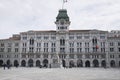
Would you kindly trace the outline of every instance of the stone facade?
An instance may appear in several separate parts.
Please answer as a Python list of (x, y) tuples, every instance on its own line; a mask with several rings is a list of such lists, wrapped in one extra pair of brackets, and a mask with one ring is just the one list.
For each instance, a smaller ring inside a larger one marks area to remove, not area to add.
[(58, 17), (57, 15), (55, 23), (56, 25), (56, 30), (50, 31), (32, 31), (22, 32), (19, 34), (13, 35), (11, 38), (7, 39), (1, 39), (0, 42), (0, 66), (2, 66), (4, 64), (15, 66), (24, 66), (22, 67), (28, 66), (33, 67), (31, 66), (44, 67), (61, 67), (59, 66), (68, 67), (120, 67), (120, 31), (110, 31), (112, 32), (97, 30), (69, 30), (70, 21), (68, 16), (67, 14), (67, 10), (63, 9), (61, 10), (59, 10)]

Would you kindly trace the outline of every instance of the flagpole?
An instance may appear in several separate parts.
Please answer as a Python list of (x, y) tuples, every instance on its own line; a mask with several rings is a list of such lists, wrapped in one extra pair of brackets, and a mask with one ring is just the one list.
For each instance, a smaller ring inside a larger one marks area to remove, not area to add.
[(68, 0), (63, 0), (62, 9), (64, 9), (64, 5), (67, 1)]
[(62, 9), (64, 8), (64, 0), (63, 0)]

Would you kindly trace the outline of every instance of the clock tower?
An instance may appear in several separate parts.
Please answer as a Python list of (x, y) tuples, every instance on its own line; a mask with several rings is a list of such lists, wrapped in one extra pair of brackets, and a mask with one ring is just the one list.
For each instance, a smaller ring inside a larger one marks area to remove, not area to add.
[(69, 31), (69, 27), (70, 23), (69, 18), (67, 14), (67, 10), (65, 9), (60, 9), (58, 14), (56, 18), (55, 25), (56, 23), (56, 31), (61, 33), (64, 32), (62, 33), (67, 32)]

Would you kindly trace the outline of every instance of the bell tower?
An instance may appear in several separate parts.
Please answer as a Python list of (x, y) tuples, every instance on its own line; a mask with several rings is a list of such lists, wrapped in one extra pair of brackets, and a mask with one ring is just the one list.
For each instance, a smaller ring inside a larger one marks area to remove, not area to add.
[(65, 9), (60, 9), (58, 14), (56, 18), (55, 25), (56, 23), (56, 31), (61, 33), (62, 32), (68, 32), (69, 31), (69, 27), (70, 23), (69, 18), (67, 14), (67, 10)]

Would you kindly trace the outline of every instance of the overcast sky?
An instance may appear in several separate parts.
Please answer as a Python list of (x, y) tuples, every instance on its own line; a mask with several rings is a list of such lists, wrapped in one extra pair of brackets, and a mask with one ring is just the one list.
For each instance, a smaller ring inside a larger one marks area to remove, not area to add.
[[(62, 0), (0, 0), (0, 39), (7, 38), (11, 37), (13, 34), (18, 34), (21, 32), (32, 30), (54, 30), (56, 29), (56, 25), (54, 23), (56, 19), (57, 13), (58, 15), (58, 10), (61, 9), (62, 5)], [(110, 31), (111, 30), (120, 30), (120, 0), (68, 0), (67, 4), (66, 2), (64, 8), (67, 9), (69, 17), (71, 22), (70, 29), (83, 29), (93, 29), (106, 30)]]

